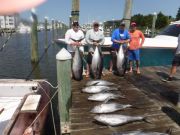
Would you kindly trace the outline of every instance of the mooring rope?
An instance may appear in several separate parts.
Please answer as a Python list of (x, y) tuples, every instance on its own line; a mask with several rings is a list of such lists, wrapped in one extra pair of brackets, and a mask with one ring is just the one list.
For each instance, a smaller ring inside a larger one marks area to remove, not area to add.
[[(53, 126), (55, 135), (57, 135), (55, 123), (54, 112), (53, 110), (52, 101), (50, 97), (47, 93), (45, 89), (42, 87), (40, 83), (38, 83), (38, 86), (41, 88), (48, 98), (50, 102), (51, 111), (53, 123)], [(48, 83), (52, 88), (57, 89), (57, 87), (55, 87), (49, 82), (44, 80), (43, 82)]]
[(52, 44), (50, 43), (47, 48), (40, 57), (38, 61), (31, 71), (27, 76), (25, 79), (28, 80), (29, 80), (29, 79), (32, 74), (36, 69), (41, 61), (48, 50)]
[[(40, 116), (42, 112), (46, 109), (46, 106), (47, 108), (50, 102), (51, 104), (52, 100), (58, 92), (58, 90), (56, 90), (52, 97), (51, 97), (47, 103), (39, 113), (33, 121), (28, 127), (27, 129), (32, 127), (33, 125)], [(55, 128), (55, 122), (53, 122), (54, 126), (54, 130)], [(54, 132), (56, 133), (56, 131)], [(47, 93), (46, 92), (46, 94), (47, 94)], [(54, 120), (53, 119), (53, 121), (54, 121)], [(57, 135), (58, 134), (56, 134), (56, 135)]]
[(9, 40), (12, 36), (12, 30), (10, 34), (4, 43), (3, 44), (1, 48), (0, 47), (0, 51), (3, 51), (3, 49), (7, 44)]

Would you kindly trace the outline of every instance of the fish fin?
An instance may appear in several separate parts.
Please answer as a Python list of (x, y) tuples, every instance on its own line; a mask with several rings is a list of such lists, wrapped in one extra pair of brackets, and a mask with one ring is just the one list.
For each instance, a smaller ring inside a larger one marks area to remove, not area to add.
[(113, 97), (109, 97), (105, 99), (106, 100), (102, 102), (105, 104), (111, 100), (112, 98)]
[(167, 134), (172, 135), (172, 131), (173, 131), (171, 127), (166, 131)]
[(138, 109), (142, 109), (142, 107), (133, 106), (133, 104), (130, 108)]
[(144, 116), (143, 121), (150, 124), (153, 124), (150, 120), (149, 121), (147, 117), (145, 117)]
[(97, 83), (95, 83), (91, 85), (96, 85), (100, 82), (95, 82)]
[(119, 95), (118, 97), (125, 99), (126, 98), (125, 95)]

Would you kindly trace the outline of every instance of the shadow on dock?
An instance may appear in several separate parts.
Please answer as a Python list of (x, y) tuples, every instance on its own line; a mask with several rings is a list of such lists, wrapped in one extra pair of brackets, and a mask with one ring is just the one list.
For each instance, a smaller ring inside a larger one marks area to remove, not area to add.
[(174, 121), (180, 126), (180, 113), (178, 112), (174, 109), (170, 107), (166, 106), (164, 106), (164, 108), (163, 106), (161, 110), (165, 113)]

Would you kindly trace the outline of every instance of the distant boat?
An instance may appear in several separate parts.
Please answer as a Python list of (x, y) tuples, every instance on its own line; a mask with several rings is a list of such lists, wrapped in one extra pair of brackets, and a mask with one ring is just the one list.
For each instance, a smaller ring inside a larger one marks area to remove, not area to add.
[(175, 21), (177, 22), (173, 22), (168, 26), (158, 35), (153, 38), (146, 38), (144, 43), (143, 46), (143, 47), (152, 48), (176, 48), (178, 43), (178, 36), (180, 33), (180, 21)]
[[(145, 38), (145, 41), (143, 45), (143, 48), (176, 48), (178, 43), (178, 36), (180, 33), (180, 21), (177, 21), (172, 23), (164, 29), (160, 34), (153, 38)], [(110, 47), (112, 44), (111, 37), (105, 37), (105, 41), (103, 47)], [(56, 39), (55, 42), (63, 44), (67, 44), (65, 42), (65, 39)]]
[[(33, 133), (35, 131), (41, 132), (37, 135), (41, 135), (42, 130), (43, 130), (48, 112), (48, 107), (50, 106), (46, 106), (48, 103), (49, 99), (48, 94), (49, 96), (49, 89), (47, 84), (42, 82), (44, 80), (32, 81), (5, 79), (1, 79), (0, 82), (0, 134), (3, 135), (26, 135), (27, 131), (27, 130), (31, 129)], [(37, 117), (38, 115), (39, 113), (39, 117)]]
[(21, 34), (30, 33), (31, 31), (31, 27), (30, 26), (26, 26), (21, 23), (20, 24), (17, 29), (17, 32)]

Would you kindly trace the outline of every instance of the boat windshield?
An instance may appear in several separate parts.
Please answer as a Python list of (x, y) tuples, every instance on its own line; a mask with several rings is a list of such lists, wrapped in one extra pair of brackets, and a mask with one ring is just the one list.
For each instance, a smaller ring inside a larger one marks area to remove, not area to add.
[(161, 35), (165, 35), (178, 37), (178, 36), (180, 33), (180, 24), (172, 24), (174, 25), (170, 25), (165, 28), (160, 34)]

